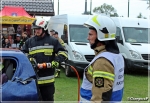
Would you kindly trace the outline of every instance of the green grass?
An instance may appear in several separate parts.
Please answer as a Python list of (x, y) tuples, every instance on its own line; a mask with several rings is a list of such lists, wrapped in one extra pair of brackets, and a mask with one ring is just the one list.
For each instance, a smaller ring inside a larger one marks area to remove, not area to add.
[[(64, 72), (65, 71), (61, 70), (60, 78), (56, 78), (55, 81), (55, 101), (77, 101), (78, 99), (78, 82), (77, 77), (66, 77)], [(80, 85), (82, 81), (82, 80), (81, 78), (80, 81)]]
[[(124, 92), (123, 101), (127, 101), (127, 97), (143, 98), (148, 97), (148, 76), (145, 74), (131, 74), (129, 75), (125, 75), (124, 88)], [(60, 78), (56, 78), (55, 81), (55, 101), (77, 101), (78, 97), (77, 84), (78, 83), (76, 75), (75, 77), (66, 77), (64, 71), (65, 70), (61, 70), (61, 73)], [(80, 83), (81, 81), (80, 85), (82, 82), (82, 78), (81, 76)]]
[(131, 97), (142, 98), (148, 97), (148, 75), (145, 74), (147, 73), (143, 74), (137, 74), (133, 73), (135, 74), (125, 75), (124, 80), (124, 92), (123, 101), (127, 101), (127, 97)]

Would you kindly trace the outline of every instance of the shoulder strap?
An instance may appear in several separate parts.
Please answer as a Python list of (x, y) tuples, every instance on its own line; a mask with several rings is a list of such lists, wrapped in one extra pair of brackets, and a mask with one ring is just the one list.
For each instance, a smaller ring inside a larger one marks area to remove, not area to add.
[(103, 52), (103, 53), (101, 53), (94, 57), (93, 59), (86, 68), (90, 66), (94, 61), (101, 57), (102, 54), (107, 52)]

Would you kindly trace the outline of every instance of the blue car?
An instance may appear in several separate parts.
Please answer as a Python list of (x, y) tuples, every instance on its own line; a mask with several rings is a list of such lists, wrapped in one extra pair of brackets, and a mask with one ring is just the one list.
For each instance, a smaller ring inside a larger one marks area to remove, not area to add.
[(2, 78), (2, 82), (0, 85), (0, 90), (1, 90), (0, 94), (1, 98), (0, 96), (1, 101), (38, 101), (39, 99), (39, 91), (37, 83), (37, 79), (36, 72), (33, 67), (29, 60), (25, 54), (19, 50), (15, 49), (2, 48), (0, 51), (1, 53), (1, 64), (3, 64), (3, 67), (1, 71), (0, 76)]

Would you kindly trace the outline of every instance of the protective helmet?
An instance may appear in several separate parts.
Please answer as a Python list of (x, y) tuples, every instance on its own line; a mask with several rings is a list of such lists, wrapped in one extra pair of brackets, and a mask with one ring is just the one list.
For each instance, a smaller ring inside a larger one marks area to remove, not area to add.
[(84, 24), (84, 26), (89, 27), (94, 27), (96, 29), (98, 37), (97, 39), (100, 41), (104, 41), (113, 40), (115, 39), (116, 31), (116, 26), (112, 19), (109, 17), (101, 15), (95, 15), (93, 16), (87, 20)]
[(47, 26), (48, 22), (44, 19), (43, 18), (39, 18), (33, 22), (32, 29), (40, 28), (44, 28), (44, 30), (47, 30)]

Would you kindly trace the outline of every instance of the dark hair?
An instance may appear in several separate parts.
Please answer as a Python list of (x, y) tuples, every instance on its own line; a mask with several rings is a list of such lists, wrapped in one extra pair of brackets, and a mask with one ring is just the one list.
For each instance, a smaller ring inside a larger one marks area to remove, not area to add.
[(90, 26), (92, 27), (89, 27), (89, 29), (94, 30), (97, 34), (97, 31), (94, 27)]
[[(105, 45), (106, 50), (109, 52), (116, 53), (114, 54), (119, 54), (119, 50), (116, 40), (103, 41), (99, 41), (97, 38), (95, 41), (95, 44), (91, 47), (95, 48), (97, 43), (100, 42), (104, 45)], [(97, 34), (97, 30), (93, 27), (89, 27), (89, 29), (96, 31)]]
[(119, 50), (116, 40), (108, 40), (110, 41), (105, 41), (105, 47), (108, 52), (113, 52), (111, 53), (119, 54)]
[(55, 34), (58, 34), (57, 30), (56, 32), (55, 30)]
[(50, 32), (55, 32), (55, 30), (51, 29)]

